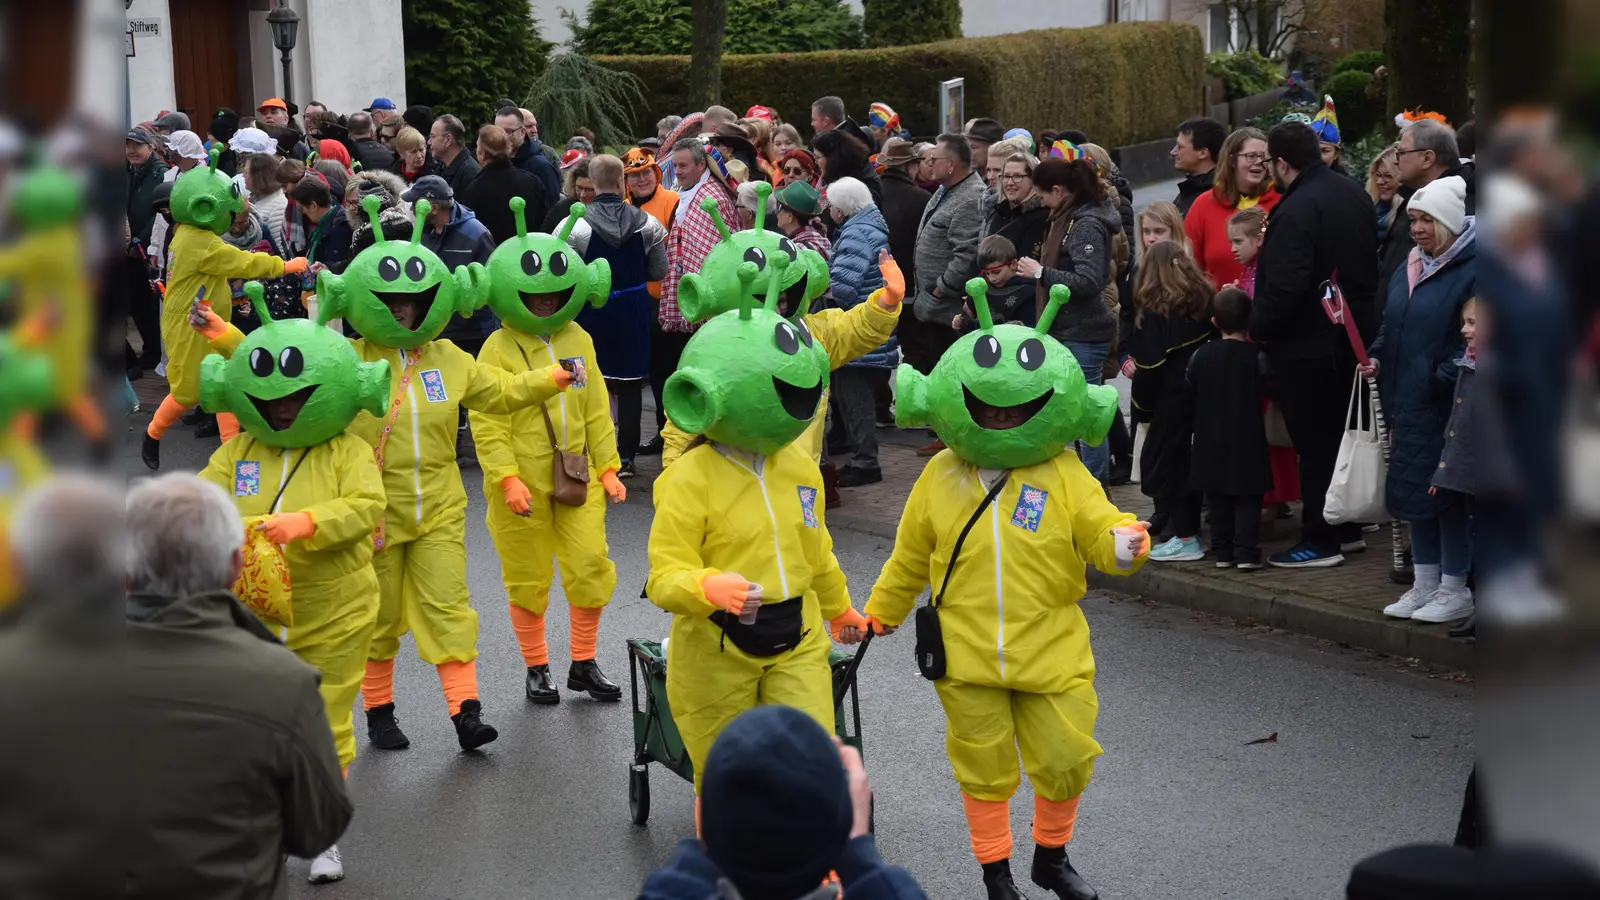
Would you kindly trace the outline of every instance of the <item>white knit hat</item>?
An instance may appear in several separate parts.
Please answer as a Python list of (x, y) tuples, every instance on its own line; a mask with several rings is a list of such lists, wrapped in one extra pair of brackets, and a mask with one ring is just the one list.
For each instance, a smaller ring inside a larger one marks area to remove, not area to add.
[(1415, 191), (1408, 204), (1408, 210), (1426, 213), (1453, 234), (1460, 235), (1465, 227), (1465, 211), (1466, 183), (1460, 176), (1450, 176), (1438, 179)]

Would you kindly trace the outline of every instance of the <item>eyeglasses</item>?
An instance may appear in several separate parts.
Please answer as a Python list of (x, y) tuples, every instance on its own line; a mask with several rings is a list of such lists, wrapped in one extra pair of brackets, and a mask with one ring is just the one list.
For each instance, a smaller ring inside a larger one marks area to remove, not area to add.
[(1426, 149), (1413, 149), (1409, 150), (1396, 150), (1396, 156), (1402, 156), (1413, 153), (1430, 152)]
[(1027, 180), (1030, 176), (1026, 173), (1005, 173), (1000, 176), (1001, 180), (1008, 181), (1020, 181)]
[(1264, 162), (1269, 159), (1268, 153), (1251, 153), (1249, 154), (1239, 154), (1238, 158), (1253, 163)]

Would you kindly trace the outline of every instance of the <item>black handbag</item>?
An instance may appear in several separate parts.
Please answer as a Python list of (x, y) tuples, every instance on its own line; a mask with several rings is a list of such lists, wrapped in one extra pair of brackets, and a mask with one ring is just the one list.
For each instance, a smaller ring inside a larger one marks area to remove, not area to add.
[(794, 649), (809, 632), (803, 625), (803, 605), (799, 597), (785, 602), (761, 606), (757, 620), (749, 625), (742, 624), (737, 617), (722, 610), (715, 611), (710, 618), (723, 632), (724, 639), (733, 643), (738, 649), (751, 656), (759, 658), (770, 658)]
[(946, 676), (947, 660), (938, 611), (965, 539), (973, 527), (1008, 481), (1009, 471), (1001, 475), (991, 487), (958, 536), (952, 551), (951, 558), (938, 592), (927, 605), (917, 608), (914, 615), (916, 664), (922, 676), (929, 680), (937, 680)]

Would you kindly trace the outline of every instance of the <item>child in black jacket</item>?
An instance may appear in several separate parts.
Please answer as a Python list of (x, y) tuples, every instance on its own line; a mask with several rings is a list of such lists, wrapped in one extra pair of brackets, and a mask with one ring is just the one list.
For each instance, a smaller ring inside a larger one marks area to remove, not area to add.
[[(1015, 246), (1009, 239), (999, 235), (992, 235), (979, 242), (978, 263), (980, 272), (989, 286), (987, 298), (994, 324), (1015, 323), (1033, 326), (1037, 323), (1037, 309), (1035, 304), (1036, 282), (1019, 277), (1016, 272), (1018, 256)], [(953, 317), (952, 326), (958, 332), (972, 331), (978, 327), (978, 320), (970, 297), (965, 299), (963, 312)]]

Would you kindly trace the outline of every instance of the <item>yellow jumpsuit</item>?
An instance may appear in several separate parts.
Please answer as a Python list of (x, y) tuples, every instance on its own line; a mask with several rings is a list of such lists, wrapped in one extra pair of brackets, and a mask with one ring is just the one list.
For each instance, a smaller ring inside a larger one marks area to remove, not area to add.
[[(805, 315), (802, 321), (828, 355), (831, 369), (836, 369), (876, 349), (891, 337), (904, 304), (897, 304), (893, 311), (885, 310), (878, 303), (882, 293), (881, 288), (871, 294), (868, 300), (849, 310), (829, 309)], [(662, 431), (663, 442), (662, 465), (664, 471), (683, 455), (694, 436), (683, 431), (669, 420)], [(821, 462), (826, 416), (819, 414), (795, 442), (809, 453), (814, 461)], [(819, 406), (820, 410), (827, 410), (829, 393), (824, 390)]]
[[(845, 577), (835, 557), (825, 521), (820, 471), (804, 449), (794, 442), (768, 458), (706, 442), (685, 452), (677, 464), (657, 479), (654, 488), (655, 517), (650, 531), (648, 598), (674, 615), (667, 645), (667, 691), (674, 718), (694, 767), (697, 792), (708, 751), (723, 728), (740, 713), (759, 704), (784, 704), (805, 711), (831, 733), (834, 729), (828, 621), (845, 613), (851, 605)], [(709, 618), (718, 609), (706, 600), (702, 579), (721, 572), (734, 572), (763, 587), (762, 609), (780, 603), (803, 603), (804, 637), (796, 648), (771, 658), (752, 657), (737, 648)]]
[(68, 224), (28, 234), (15, 244), (0, 251), (0, 277), (15, 281), (20, 285), (19, 320), (38, 314), (53, 304), (55, 309), (45, 342), (38, 350), (50, 358), (53, 372), (54, 396), (58, 403), (65, 404), (86, 395), (88, 391), (89, 366), (87, 356), (90, 349), (93, 317), (89, 304), (89, 286), (82, 256), (82, 239), (76, 226)]
[[(540, 408), (531, 406), (506, 415), (477, 410), (470, 414), (488, 509), (486, 524), (498, 551), (509, 603), (540, 616), (546, 612), (554, 573), (553, 558), (560, 567), (565, 595), (574, 608), (597, 609), (609, 604), (616, 582), (616, 569), (609, 556), (605, 527), (607, 497), (598, 476), (621, 465), (607, 395), (591, 338), (579, 325), (569, 323), (547, 339), (502, 327), (489, 337), (478, 355), (479, 362), (516, 373), (547, 368), (564, 360), (574, 361), (578, 379), (552, 403), (543, 403), (563, 452), (589, 455), (590, 477), (585, 505), (576, 508), (552, 501), (554, 455)], [(532, 493), (529, 517), (515, 515), (503, 500), (502, 481), (517, 475)]]
[(162, 315), (162, 336), (167, 355), (166, 372), (171, 398), (186, 409), (199, 403), (199, 363), (210, 351), (207, 340), (190, 326), (188, 318), (190, 306), (202, 286), (214, 312), (226, 323), (230, 318), (232, 308), (229, 278), (258, 279), (284, 275), (284, 260), (266, 253), (252, 253), (229, 246), (215, 233), (193, 226), (178, 224), (170, 241), (171, 270)]
[[(294, 625), (287, 630), (284, 643), (303, 660), (321, 671), (320, 689), (342, 765), (347, 766), (356, 756), (352, 715), (378, 613), (378, 585), (373, 569), (372, 531), (384, 506), (383, 487), (369, 446), (346, 432), (313, 447), (286, 450), (268, 447), (247, 434), (223, 444), (213, 455), (200, 476), (230, 491), (242, 518), (285, 512), (308, 512), (316, 526), (312, 537), (286, 545), (285, 556), (290, 570)], [(272, 505), (286, 478), (289, 482), (279, 503)]]
[[(1020, 783), (1018, 748), (1037, 795), (1058, 802), (1077, 797), (1088, 783), (1100, 748), (1093, 735), (1098, 706), (1088, 624), (1078, 604), (1086, 589), (1085, 564), (1107, 573), (1130, 574), (1115, 567), (1113, 528), (1134, 523), (1137, 518), (1114, 507), (1076, 456), (1069, 452), (1044, 462), (1012, 471), (1009, 480), (967, 536), (939, 612), (949, 669), (935, 686), (947, 716), (947, 752), (962, 792), (981, 801), (1008, 801)], [(893, 627), (905, 622), (924, 587), (942, 583), (956, 539), (1000, 472), (980, 471), (947, 450), (932, 458), (912, 489), (898, 527), (894, 548), (874, 587), (864, 612)]]
[(48, 465), (30, 440), (18, 435), (10, 428), (0, 431), (0, 611), (15, 601), (20, 585), (10, 554), (8, 531), (14, 509), (24, 493), (49, 475)]

